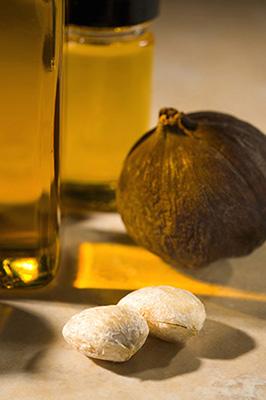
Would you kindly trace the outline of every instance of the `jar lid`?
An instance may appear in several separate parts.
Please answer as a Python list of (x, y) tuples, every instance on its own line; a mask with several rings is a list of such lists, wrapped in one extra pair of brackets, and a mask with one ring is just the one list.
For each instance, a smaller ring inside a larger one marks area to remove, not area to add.
[(155, 18), (159, 12), (159, 0), (68, 0), (66, 10), (66, 23), (80, 26), (101, 27), (112, 27), (136, 25)]

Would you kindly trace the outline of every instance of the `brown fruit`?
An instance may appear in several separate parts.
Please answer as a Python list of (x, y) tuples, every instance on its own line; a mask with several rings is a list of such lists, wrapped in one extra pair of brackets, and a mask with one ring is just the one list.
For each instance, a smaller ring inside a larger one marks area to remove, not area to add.
[(130, 236), (139, 244), (175, 266), (200, 267), (221, 258), (244, 256), (249, 253), (264, 242), (266, 238), (266, 136), (250, 124), (226, 114), (211, 112), (198, 112), (185, 115), (170, 107), (160, 111), (159, 122), (157, 127), (145, 135), (133, 146), (124, 163), (119, 182), (117, 193), (117, 206)]

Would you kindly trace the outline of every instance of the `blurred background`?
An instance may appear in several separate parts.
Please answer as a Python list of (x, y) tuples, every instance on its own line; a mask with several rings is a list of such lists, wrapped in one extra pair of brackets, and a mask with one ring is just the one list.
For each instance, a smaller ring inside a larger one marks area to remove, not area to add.
[(174, 0), (161, 0), (161, 14), (154, 26), (156, 40), (152, 124), (156, 122), (158, 109), (163, 106), (173, 106), (183, 111), (215, 110), (231, 113), (252, 123), (266, 132), (266, 115), (265, 111), (266, 97), (266, 53), (265, 48), (266, 26), (265, 22), (266, 10), (266, 2), (262, 0), (188, 0), (184, 1)]

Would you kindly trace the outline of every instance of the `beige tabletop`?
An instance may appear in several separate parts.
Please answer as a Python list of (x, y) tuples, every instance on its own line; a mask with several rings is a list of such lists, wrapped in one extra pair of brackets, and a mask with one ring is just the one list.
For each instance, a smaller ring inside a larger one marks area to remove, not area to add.
[[(173, 270), (154, 256), (136, 247), (127, 236), (119, 216), (115, 214), (94, 214), (85, 220), (71, 219), (65, 220), (62, 227), (62, 251), (61, 268), (55, 281), (45, 288), (25, 291), (0, 291), (0, 400), (82, 400), (162, 400), (266, 400), (266, 244), (247, 257), (220, 261), (195, 273)], [(265, 48), (266, 26), (266, 3), (262, 1), (237, 1), (193, 0), (180, 1), (163, 1), (162, 15), (155, 28), (157, 39), (154, 85), (153, 122), (160, 106), (175, 106), (185, 111), (208, 109), (230, 112), (252, 122), (266, 132), (266, 53)], [(204, 329), (184, 347), (149, 338), (143, 348), (128, 363), (116, 364), (91, 360), (74, 351), (64, 342), (61, 333), (64, 323), (76, 312), (90, 306), (116, 303), (130, 289), (157, 283), (172, 284), (195, 291), (205, 303), (208, 317)], [(159, 273), (150, 273), (151, 264)]]

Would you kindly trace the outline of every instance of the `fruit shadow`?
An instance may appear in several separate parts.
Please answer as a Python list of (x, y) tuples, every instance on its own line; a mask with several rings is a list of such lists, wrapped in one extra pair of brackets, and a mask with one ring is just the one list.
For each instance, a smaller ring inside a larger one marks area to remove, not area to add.
[[(74, 282), (76, 278), (78, 270), (78, 253), (79, 245), (86, 242), (103, 243), (111, 243), (135, 247), (135, 244), (124, 231), (122, 224), (115, 230), (111, 230), (109, 226), (117, 226), (117, 215), (108, 215), (98, 222), (96, 217), (86, 220), (69, 219), (63, 221), (61, 232), (61, 261), (59, 271), (55, 279), (47, 287), (27, 290), (0, 290), (0, 298), (9, 299), (15, 299), (19, 298), (30, 299), (38, 299), (46, 301), (58, 301), (85, 304), (94, 304), (101, 305), (117, 303), (121, 298), (129, 292), (128, 290), (105, 289), (101, 288), (94, 289), (90, 288), (78, 288), (74, 287)], [(231, 287), (246, 290), (265, 292), (266, 269), (264, 265), (266, 246), (258, 250), (256, 261), (257, 266), (255, 271), (252, 264), (253, 255), (242, 259), (238, 259), (237, 266), (230, 260), (221, 260), (208, 266), (198, 270), (180, 269), (177, 270), (186, 276), (202, 282)], [(243, 299), (223, 298), (214, 296), (210, 293), (204, 297), (212, 302), (221, 304), (228, 308), (238, 310), (249, 315), (255, 316), (262, 319), (266, 318), (266, 311), (265, 302), (252, 301)]]
[[(220, 260), (207, 266), (197, 270), (181, 270), (187, 275), (194, 279), (213, 284), (228, 287), (246, 292), (252, 292), (254, 295), (259, 294), (266, 294), (266, 270), (265, 266), (266, 252), (266, 245), (263, 245), (248, 256), (235, 259)], [(211, 296), (213, 295), (205, 296), (206, 299), (211, 299), (211, 302), (221, 305), (232, 310), (237, 310), (245, 314), (253, 316), (262, 319), (266, 319), (266, 300), (257, 301), (246, 298), (244, 292), (241, 298), (225, 297)]]
[(162, 380), (191, 373), (199, 369), (201, 365), (201, 358), (209, 359), (232, 360), (252, 350), (256, 347), (256, 343), (251, 337), (241, 330), (234, 328), (229, 325), (209, 319), (207, 319), (204, 328), (198, 336), (192, 338), (184, 345), (165, 342), (150, 336), (141, 350), (127, 362), (123, 363), (111, 363), (106, 361), (94, 360), (96, 364), (119, 375), (135, 378), (142, 380)]
[(180, 267), (176, 268), (186, 275), (197, 280), (213, 284), (223, 285), (227, 285), (231, 278), (233, 273), (232, 267), (229, 260), (220, 260), (207, 266), (196, 269), (187, 269)]
[(54, 333), (48, 322), (41, 318), (41, 317), (17, 307), (12, 306), (7, 303), (0, 303), (0, 351), (1, 355), (0, 360), (0, 374), (5, 374), (23, 372), (29, 371), (34, 372), (33, 364), (39, 363), (43, 355), (50, 343), (54, 338)]
[[(205, 267), (194, 270), (174, 267), (185, 276), (186, 276), (202, 282), (225, 287), (230, 287), (241, 290), (265, 293), (266, 289), (265, 285), (266, 277), (265, 258), (266, 246), (262, 246), (255, 254), (235, 260), (220, 260)], [(214, 303), (222, 305), (230, 309), (239, 311), (248, 315), (255, 316), (262, 319), (266, 319), (266, 311), (265, 302), (252, 301), (244, 298), (220, 297), (210, 294), (202, 297), (210, 300)], [(85, 230), (79, 230), (79, 243), (92, 242), (97, 242), (112, 243), (129, 246), (136, 246), (132, 239), (124, 232), (116, 232), (106, 229), (103, 231), (96, 227)], [(113, 303), (119, 301), (119, 299), (129, 292), (125, 290), (112, 290), (100, 289), (79, 289), (75, 291), (75, 298), (80, 298), (81, 303), (83, 296), (82, 291), (86, 296), (87, 301), (90, 298), (100, 305)], [(66, 254), (68, 250), (67, 262), (70, 262), (72, 256), (72, 265), (77, 262), (76, 253), (71, 250), (71, 245), (66, 246)], [(256, 258), (256, 263), (257, 267), (255, 272), (253, 267), (254, 261), (254, 255)], [(69, 244), (67, 233), (66, 235), (66, 243)], [(70, 265), (69, 271), (73, 270)], [(74, 280), (74, 275), (70, 279)]]

